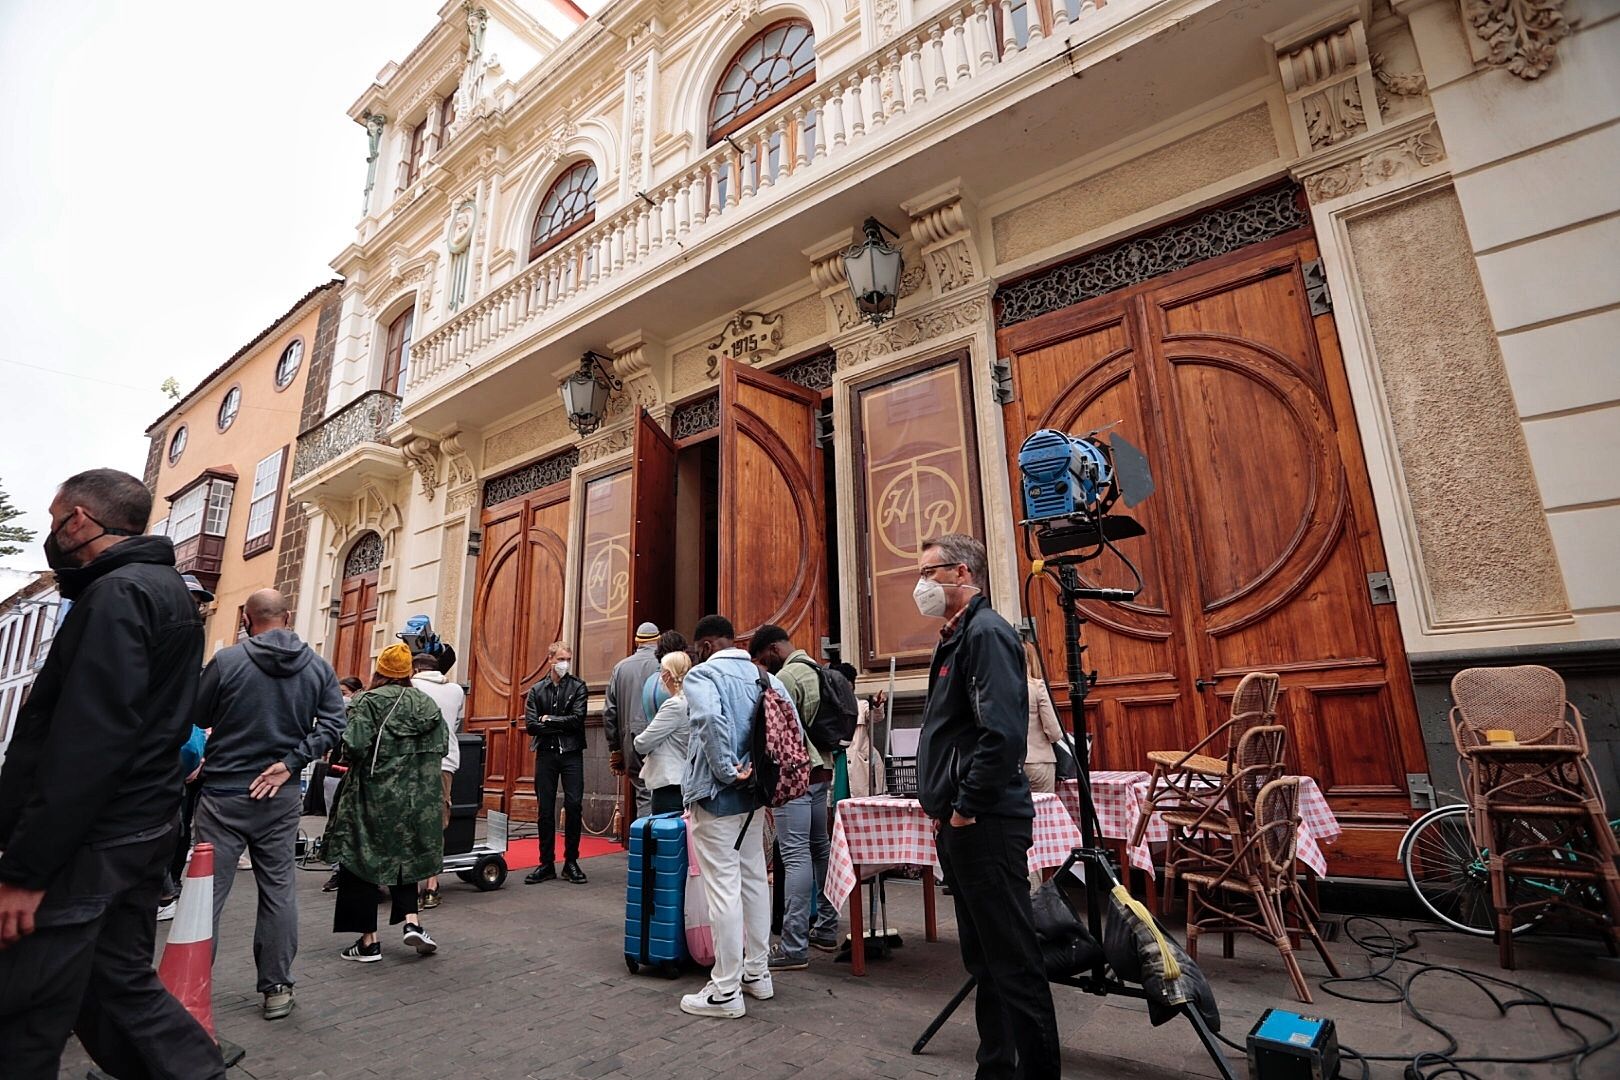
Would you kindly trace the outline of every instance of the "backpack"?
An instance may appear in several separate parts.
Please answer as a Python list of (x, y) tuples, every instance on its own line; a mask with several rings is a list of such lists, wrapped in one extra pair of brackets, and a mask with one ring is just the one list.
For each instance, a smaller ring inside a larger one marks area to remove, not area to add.
[(750, 747), (753, 772), (749, 784), (762, 806), (779, 807), (809, 791), (809, 757), (793, 706), (783, 695), (772, 687), (768, 676), (762, 674), (757, 683), (761, 692), (751, 719)]
[(817, 674), (819, 689), (819, 703), (817, 715), (805, 721), (806, 735), (819, 752), (834, 752), (848, 744), (853, 737), (859, 715), (859, 706), (852, 687), (843, 675), (807, 658), (802, 658), (792, 662), (812, 667)]

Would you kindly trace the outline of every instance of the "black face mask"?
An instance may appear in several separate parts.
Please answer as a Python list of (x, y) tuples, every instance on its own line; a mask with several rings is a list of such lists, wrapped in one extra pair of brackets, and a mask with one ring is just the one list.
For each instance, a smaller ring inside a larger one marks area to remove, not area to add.
[(109, 535), (124, 537), (139, 535), (129, 530), (108, 528), (85, 512), (85, 518), (101, 528), (102, 532), (83, 541), (71, 548), (63, 549), (57, 539), (57, 533), (72, 520), (72, 515), (49, 533), (43, 543), (44, 552), (48, 568), (54, 571), (75, 568), (80, 564), (70, 557), (90, 543)]

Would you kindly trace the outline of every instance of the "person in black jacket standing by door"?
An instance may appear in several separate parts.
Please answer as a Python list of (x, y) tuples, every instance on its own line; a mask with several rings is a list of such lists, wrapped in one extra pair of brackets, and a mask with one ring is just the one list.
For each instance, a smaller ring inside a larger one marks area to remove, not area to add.
[(20, 717), (0, 777), (0, 1071), (10, 1080), (54, 1080), (69, 1033), (75, 1030), (96, 1063), (111, 1075), (214, 1079), (226, 1076), (219, 1049), (198, 1022), (164, 988), (153, 969), (156, 916), (165, 870), (174, 849), (182, 788), (180, 749), (190, 731), (203, 650), (203, 622), (175, 567), (174, 548), (166, 538), (139, 535), (151, 512), (151, 494), (134, 476), (102, 468), (67, 479), (52, 502), (45, 554), (69, 609)]
[(977, 979), (978, 1077), (1035, 1080), (1060, 1076), (1061, 1061), (1054, 1009), (1035, 932), (1028, 886), (1028, 854), (1033, 842), (1034, 802), (1022, 767), (1029, 719), (1024, 654), (1017, 633), (986, 601), (987, 561), (984, 545), (967, 535), (949, 534), (930, 541), (921, 554), (914, 598), (922, 615), (946, 619), (932, 661), (918, 754), (919, 796), (924, 811), (938, 823), (937, 847), (945, 879), (953, 894), (964, 966)]
[(572, 651), (561, 641), (552, 644), (547, 655), (549, 674), (528, 691), (525, 703), (525, 726), (536, 756), (534, 778), (538, 804), (540, 865), (525, 878), (526, 885), (555, 879), (555, 816), (558, 782), (562, 785), (566, 816), (563, 879), (575, 884), (584, 884), (587, 878), (578, 865), (583, 797), (583, 753), (586, 745), (585, 722), (589, 692), (585, 682), (571, 672)]

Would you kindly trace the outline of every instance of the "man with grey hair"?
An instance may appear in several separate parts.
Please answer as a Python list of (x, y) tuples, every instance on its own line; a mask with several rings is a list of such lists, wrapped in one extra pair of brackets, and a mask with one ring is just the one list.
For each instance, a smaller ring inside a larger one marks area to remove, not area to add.
[(166, 538), (140, 535), (151, 514), (152, 496), (136, 476), (97, 468), (64, 481), (52, 503), (44, 553), (63, 597), (72, 602), (19, 716), (0, 777), (0, 1070), (10, 1080), (55, 1080), (68, 1035), (75, 1030), (96, 1064), (111, 1075), (224, 1080), (220, 1050), (204, 1029), (164, 987), (153, 968), (157, 906), (174, 843), (182, 787), (181, 747), (188, 736), (203, 648), (203, 623), (175, 568), (174, 548)]
[(249, 638), (217, 653), (203, 673), (194, 722), (210, 730), (194, 827), (196, 839), (215, 847), (214, 939), (217, 952), (220, 916), (234, 883), (238, 858), (246, 848), (259, 892), (253, 950), (265, 1019), (285, 1018), (294, 1008), (292, 966), (297, 951), (298, 933), (294, 859), (302, 801), (296, 779), (306, 765), (337, 746), (347, 721), (345, 708), (334, 670), (290, 629), (290, 609), (284, 596), (272, 588), (251, 593), (243, 608)]
[(640, 776), (642, 760), (634, 745), (634, 738), (646, 728), (651, 719), (644, 711), (643, 690), (649, 677), (659, 671), (659, 662), (655, 652), (660, 633), (659, 628), (651, 622), (643, 622), (636, 628), (634, 652), (616, 663), (606, 686), (603, 715), (604, 735), (609, 745), (611, 770), (618, 776), (628, 775), (634, 795), (635, 817), (645, 816), (650, 810), (650, 794)]
[(953, 895), (964, 967), (977, 979), (976, 1017), (980, 1040), (977, 1058), (980, 1076), (1058, 1077), (1061, 1063), (1054, 1009), (1035, 933), (1027, 877), (1034, 816), (1033, 799), (1023, 768), (1028, 725), (1028, 689), (1024, 653), (1015, 629), (988, 604), (986, 551), (979, 541), (963, 534), (948, 534), (928, 542), (920, 556), (914, 600), (921, 615), (945, 620), (933, 657), (918, 752), (919, 799), (925, 812), (938, 823), (937, 849), (945, 880)]

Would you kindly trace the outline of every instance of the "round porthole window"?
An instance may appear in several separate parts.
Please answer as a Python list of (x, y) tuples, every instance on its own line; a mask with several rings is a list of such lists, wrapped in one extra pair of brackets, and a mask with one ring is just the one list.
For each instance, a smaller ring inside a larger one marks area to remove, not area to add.
[(173, 465), (180, 459), (187, 445), (188, 434), (186, 425), (181, 425), (175, 432), (170, 441), (167, 455), (169, 463)]
[(278, 390), (287, 388), (296, 376), (301, 364), (303, 349), (302, 339), (294, 341), (287, 345), (277, 363), (275, 374), (275, 384)]
[(240, 409), (242, 395), (240, 386), (233, 386), (227, 393), (221, 403), (218, 415), (218, 429), (223, 432), (230, 428)]

